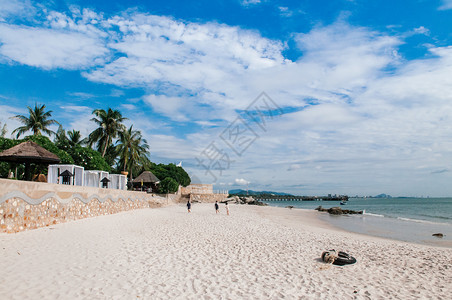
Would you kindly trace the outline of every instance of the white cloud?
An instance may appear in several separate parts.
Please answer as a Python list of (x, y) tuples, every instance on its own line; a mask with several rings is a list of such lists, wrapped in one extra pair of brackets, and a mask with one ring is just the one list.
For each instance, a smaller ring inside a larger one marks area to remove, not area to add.
[[(68, 69), (81, 69), (103, 64), (108, 57), (110, 50), (105, 47), (106, 39), (109, 35), (105, 30), (103, 17), (88, 9), (81, 11), (73, 8), (71, 17), (59, 12), (51, 11), (45, 15), (46, 19), (41, 25), (32, 27), (23, 25), (14, 25), (0, 22), (0, 60), (18, 63), (45, 69), (53, 69), (57, 68)], [(37, 10), (29, 2), (16, 2), (15, 8), (22, 6)], [(48, 11), (43, 10), (44, 14)]]
[(103, 62), (104, 57), (109, 52), (97, 39), (87, 36), (83, 33), (63, 31), (53, 29), (39, 28), (12, 25), (0, 24), (0, 55), (11, 61), (31, 66), (47, 69), (61, 68), (68, 69), (76, 69), (89, 67)]
[(70, 96), (80, 99), (85, 99), (83, 100), (95, 98), (99, 96), (90, 93), (80, 92), (68, 92), (67, 94)]
[(62, 109), (67, 112), (72, 113), (77, 112), (75, 113), (86, 112), (90, 112), (93, 110), (86, 106), (67, 105), (65, 105), (65, 106), (61, 106)]
[(282, 43), (266, 39), (254, 32), (215, 23), (201, 24), (176, 21), (171, 18), (140, 14), (127, 18), (115, 17), (109, 20), (109, 24), (120, 27), (121, 35), (118, 41), (108, 45), (124, 55), (101, 68), (86, 73), (86, 77), (91, 80), (119, 85), (149, 86), (174, 93), (202, 93), (211, 92), (219, 94), (228, 86), (230, 80), (235, 76), (239, 76), (248, 70), (259, 70), (277, 65), (284, 60), (281, 54), (283, 47)]
[(297, 15), (303, 15), (307, 13), (300, 9), (290, 9), (289, 7), (283, 6), (276, 7), (279, 11), (280, 16), (289, 18)]
[(300, 169), (302, 166), (299, 164), (291, 164), (288, 169), (288, 171), (292, 171)]
[[(207, 102), (212, 108), (224, 112), (226, 102), (230, 111), (240, 107), (244, 108), (258, 93), (258, 88), (264, 86), (269, 95), (282, 107), (287, 105), (305, 108), (271, 121), (266, 133), (261, 132), (258, 140), (239, 158), (222, 175), (222, 182), (233, 181), (243, 168), (251, 170), (248, 175), (253, 181), (283, 186), (285, 182), (276, 178), (288, 178), (285, 172), (292, 171), (291, 177), (311, 187), (310, 192), (314, 194), (332, 188), (334, 193), (345, 193), (351, 190), (372, 188), (366, 182), (373, 182), (377, 185), (384, 184), (391, 193), (400, 193), (402, 181), (385, 182), (388, 169), (401, 176), (417, 162), (422, 162), (429, 173), (440, 168), (443, 158), (429, 156), (431, 152), (443, 153), (448, 145), (435, 143), (442, 136), (447, 136), (447, 126), (442, 130), (438, 130), (450, 121), (447, 100), (452, 84), (446, 74), (450, 73), (449, 48), (430, 48), (435, 58), (404, 63), (396, 53), (397, 48), (402, 42), (399, 38), (389, 36), (363, 28), (354, 27), (341, 22), (329, 26), (316, 28), (310, 32), (296, 37), (304, 54), (297, 62), (276, 61), (275, 65), (255, 70), (244, 69), (231, 73), (222, 73), (233, 84), (218, 86), (205, 80), (200, 86), (227, 95)], [(193, 97), (151, 96), (151, 104), (163, 114), (177, 119), (196, 111), (196, 105), (204, 105), (205, 97)], [(218, 130), (206, 130), (204, 135), (195, 134), (173, 141), (172, 149), (189, 145), (207, 145), (214, 140), (220, 143)], [(196, 122), (208, 122), (218, 116), (202, 114)], [(168, 64), (166, 71), (173, 69), (183, 70), (178, 64)], [(179, 83), (178, 76), (174, 77), (168, 71), (166, 79)], [(205, 175), (199, 168), (197, 173), (207, 182), (213, 179)], [(396, 71), (389, 76), (383, 70), (389, 66)], [(204, 149), (194, 146), (195, 156)], [(183, 101), (192, 106), (184, 111)], [(251, 93), (245, 95), (243, 86)], [(435, 127), (435, 134), (428, 134)], [(419, 133), (415, 142), (411, 139)], [(376, 173), (368, 174), (370, 168)], [(184, 154), (178, 153), (170, 156), (179, 156)], [(188, 167), (193, 171), (198, 168)]]
[(441, 10), (445, 10), (452, 9), (452, 0), (442, 0), (442, 2), (443, 4), (437, 9)]
[(60, 106), (61, 110), (57, 111), (54, 109), (47, 107), (47, 109), (53, 110), (52, 118), (60, 121), (64, 120), (64, 123), (68, 125), (62, 126), (67, 130), (78, 130), (83, 137), (87, 137), (96, 127), (95, 123), (90, 120), (94, 117), (92, 114), (93, 109), (91, 107), (83, 105), (74, 105), (69, 102)]
[(286, 17), (291, 17), (293, 15), (293, 11), (292, 11), (287, 7), (286, 7), (280, 6), (282, 7), (278, 7), (279, 11), (280, 11), (280, 15)]
[(240, 0), (242, 6), (247, 6), (245, 7), (249, 6), (259, 4), (263, 1), (261, 0)]
[(238, 179), (235, 179), (235, 184), (240, 185), (248, 185), (250, 182), (242, 178)]
[(177, 138), (173, 136), (160, 134), (148, 134), (145, 132), (143, 132), (144, 137), (148, 140), (150, 146), (151, 160), (155, 155), (176, 161), (193, 159), (198, 153), (190, 145), (186, 140)]
[(430, 30), (424, 27), (425, 26), (422, 26), (418, 27), (413, 30), (415, 32), (413, 33), (419, 34), (428, 35), (426, 36), (430, 35)]
[(127, 110), (134, 111), (132, 110), (137, 110), (137, 106), (132, 104), (122, 104), (121, 107), (125, 108)]
[(188, 100), (178, 97), (170, 97), (163, 95), (149, 95), (145, 97), (144, 101), (152, 106), (155, 112), (162, 114), (168, 117), (173, 120), (178, 121), (187, 121), (188, 119), (186, 115), (182, 112), (188, 105)]
[(170, 18), (141, 14), (135, 14), (128, 17), (114, 17), (108, 20), (109, 25), (119, 27), (120, 35), (116, 40), (109, 43), (109, 47), (122, 54), (117, 59), (91, 71), (86, 72), (85, 76), (90, 80), (124, 86), (144, 87), (157, 90), (166, 97), (151, 96), (144, 98), (157, 111), (162, 113), (174, 120), (183, 121), (190, 117), (200, 121), (206, 118), (234, 118), (231, 114), (235, 108), (246, 108), (247, 102), (255, 97), (257, 92), (262, 88), (258, 82), (250, 84), (258, 85), (257, 89), (247, 85), (249, 81), (244, 79), (254, 73), (286, 63), (281, 53), (284, 48), (283, 43), (263, 38), (256, 32), (214, 23), (200, 24), (177, 21)]
[[(397, 51), (406, 36), (394, 36), (339, 21), (327, 26), (318, 26), (309, 32), (294, 35), (294, 39), (303, 55), (296, 61), (289, 61), (283, 57), (284, 42), (263, 38), (259, 33), (216, 23), (201, 24), (145, 14), (127, 12), (108, 18), (90, 11), (75, 11), (75, 18), (52, 11), (43, 26), (37, 28), (0, 24), (0, 54), (11, 61), (47, 69), (56, 68), (80, 69), (88, 80), (124, 87), (139, 87), (147, 94), (140, 99), (158, 114), (176, 122), (156, 121), (135, 108), (142, 104), (130, 99), (121, 104), (126, 110), (129, 124), (142, 131), (151, 148), (151, 157), (162, 157), (176, 161), (184, 160), (186, 168), (207, 182), (212, 179), (193, 159), (213, 141), (233, 156), (232, 152), (219, 137), (222, 130), (263, 90), (288, 113), (269, 121), (265, 131), (254, 126), (260, 137), (239, 157), (234, 155), (230, 168), (221, 174), (220, 182), (250, 183), (280, 189), (304, 186), (306, 194), (359, 192), (401, 194), (407, 190), (435, 194), (445, 190), (451, 172), (437, 172), (450, 168), (452, 143), (450, 139), (452, 80), (452, 46), (438, 47), (429, 45), (429, 56), (418, 60), (405, 60)], [(91, 109), (83, 113), (67, 117), (74, 129), (82, 129), (82, 133), (92, 131)], [(170, 132), (181, 122), (204, 126), (201, 131), (175, 137)], [(429, 34), (429, 30), (421, 25), (408, 34)], [(72, 43), (75, 37), (81, 41), (81, 45)]]
[(13, 117), (17, 115), (21, 115), (25, 113), (25, 109), (19, 109), (13, 106), (7, 105), (5, 104), (12, 101), (10, 100), (12, 99), (4, 98), (0, 96), (0, 109), (1, 113), (0, 118), (1, 126), (3, 127), (6, 123), (7, 132), (5, 136), (11, 138), (15, 138), (16, 135), (12, 135), (12, 131), (16, 128), (23, 125), (17, 120), (11, 117)]
[(125, 92), (124, 94), (124, 91), (117, 89), (112, 89), (110, 96), (113, 97), (119, 97), (124, 96)]
[(32, 6), (31, 2), (27, 0), (0, 0), (0, 21), (4, 21), (6, 17), (7, 18), (11, 16), (18, 17), (26, 17), (30, 16), (35, 13), (36, 9)]

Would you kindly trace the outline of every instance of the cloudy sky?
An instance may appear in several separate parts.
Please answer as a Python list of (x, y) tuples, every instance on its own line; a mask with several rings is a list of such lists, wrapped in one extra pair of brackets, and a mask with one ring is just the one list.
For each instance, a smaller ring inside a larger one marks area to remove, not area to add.
[(66, 130), (77, 129), (85, 136), (95, 128), (91, 120), (93, 109), (111, 107), (119, 110), (149, 141), (152, 161), (182, 163), (195, 182), (214, 183), (216, 189), (249, 188), (255, 190), (283, 191), (303, 195), (344, 194), (372, 195), (386, 193), (395, 196), (452, 196), (452, 0), (371, 1), (357, 0), (276, 1), (268, 0), (200, 0), (196, 1), (164, 0), (145, 1), (131, 0), (54, 0), (44, 1), (22, 0), (0, 0), (0, 122), (7, 125), (9, 133), (19, 125), (9, 117), (27, 112), (27, 106), (44, 103)]

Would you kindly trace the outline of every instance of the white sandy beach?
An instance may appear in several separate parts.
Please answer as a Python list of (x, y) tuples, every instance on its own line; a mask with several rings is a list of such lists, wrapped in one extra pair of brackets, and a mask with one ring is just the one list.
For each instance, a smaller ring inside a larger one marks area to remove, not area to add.
[[(212, 204), (194, 204), (190, 215), (183, 204), (155, 209), (146, 209), (87, 219), (19, 233), (0, 235), (0, 294), (2, 299), (266, 299), (450, 299), (452, 292), (452, 249), (431, 247), (369, 237), (337, 230), (317, 220), (315, 211), (291, 210), (280, 208), (231, 205), (231, 216), (226, 216), (223, 204), (220, 215), (216, 215)], [(339, 267), (322, 263), (319, 259), (322, 251), (332, 248), (352, 254), (357, 260), (357, 264)]]

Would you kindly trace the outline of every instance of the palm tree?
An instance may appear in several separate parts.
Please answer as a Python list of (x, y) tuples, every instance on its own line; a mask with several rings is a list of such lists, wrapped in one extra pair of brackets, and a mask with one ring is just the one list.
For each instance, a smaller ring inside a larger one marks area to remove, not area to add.
[(141, 132), (137, 130), (133, 130), (133, 124), (128, 130), (124, 130), (119, 132), (119, 138), (117, 148), (120, 158), (119, 163), (125, 173), (128, 169), (129, 173), (130, 180), (132, 180), (132, 172), (133, 168), (140, 164), (144, 164), (148, 162), (147, 156), (149, 147), (146, 140), (142, 136)]
[(27, 106), (29, 113), (29, 117), (21, 115), (17, 115), (11, 118), (18, 119), (24, 126), (19, 127), (15, 129), (11, 134), (17, 133), (16, 139), (21, 135), (29, 130), (33, 130), (33, 135), (41, 135), (41, 131), (49, 135), (56, 134), (47, 127), (53, 124), (60, 124), (56, 120), (50, 119), (52, 110), (45, 112), (45, 105), (38, 106), (38, 104), (35, 104), (35, 108), (33, 109), (29, 106)]
[(68, 131), (67, 133), (69, 142), (72, 146), (76, 146), (77, 145), (82, 146), (86, 143), (86, 139), (82, 139), (80, 132), (73, 129), (72, 131)]
[[(6, 134), (8, 130), (7, 131), (7, 127), (6, 122), (0, 130), (0, 137), (5, 137)], [(1, 121), (0, 123), (0, 128), (1, 126)]]
[(54, 142), (56, 145), (61, 144), (67, 141), (66, 131), (64, 129), (62, 125), (60, 125), (55, 135)]
[(91, 146), (95, 143), (97, 143), (97, 150), (102, 153), (102, 157), (104, 157), (108, 146), (112, 144), (113, 139), (117, 137), (118, 133), (125, 128), (121, 121), (127, 120), (121, 114), (118, 110), (113, 110), (109, 107), (107, 112), (102, 109), (97, 109), (92, 112), (96, 117), (91, 119), (91, 121), (94, 121), (99, 127), (92, 132), (89, 136), (89, 145)]

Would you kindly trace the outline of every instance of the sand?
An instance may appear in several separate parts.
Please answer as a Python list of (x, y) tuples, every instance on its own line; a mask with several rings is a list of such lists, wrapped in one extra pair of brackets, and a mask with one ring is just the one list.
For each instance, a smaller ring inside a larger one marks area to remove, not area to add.
[[(340, 231), (318, 220), (316, 211), (292, 210), (283, 208), (230, 205), (231, 215), (227, 217), (222, 204), (220, 214), (216, 216), (213, 204), (194, 204), (189, 215), (184, 205), (176, 205), (162, 208), (138, 210), (77, 221), (19, 233), (0, 235), (0, 294), (2, 299), (450, 299), (452, 292), (452, 249), (412, 244), (382, 239)], [(327, 265), (320, 261), (322, 251), (332, 248), (352, 254), (357, 260), (357, 264), (344, 266)]]

